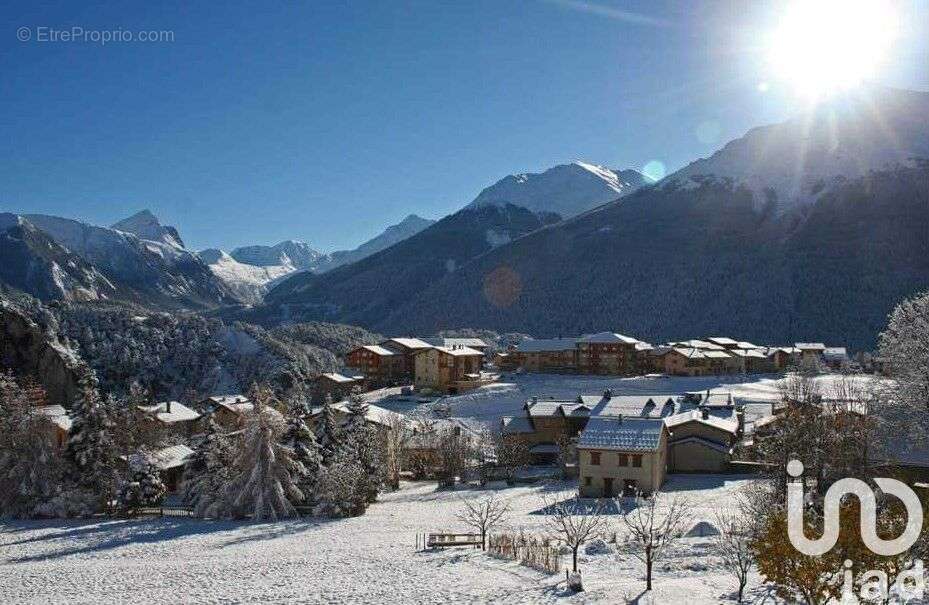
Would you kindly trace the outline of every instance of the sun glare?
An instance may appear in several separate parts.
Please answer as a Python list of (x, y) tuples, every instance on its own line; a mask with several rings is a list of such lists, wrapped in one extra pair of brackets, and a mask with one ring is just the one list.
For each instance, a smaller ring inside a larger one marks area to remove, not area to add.
[(790, 5), (770, 39), (768, 57), (774, 75), (794, 86), (798, 94), (814, 99), (855, 86), (877, 75), (888, 55), (896, 35), (897, 25), (893, 8), (888, 0), (801, 0)]

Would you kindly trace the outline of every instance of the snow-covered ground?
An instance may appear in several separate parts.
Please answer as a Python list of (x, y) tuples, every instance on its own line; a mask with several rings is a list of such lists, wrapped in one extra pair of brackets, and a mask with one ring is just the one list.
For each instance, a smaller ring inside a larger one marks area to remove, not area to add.
[[(616, 395), (654, 395), (677, 396), (693, 391), (731, 392), (746, 408), (748, 421), (770, 414), (771, 405), (780, 399), (778, 383), (783, 379), (783, 375), (764, 375), (677, 377), (654, 375), (627, 378), (603, 376), (514, 373), (504, 375), (500, 381), (460, 395), (441, 398), (428, 403), (417, 402), (416, 398), (384, 397), (371, 402), (386, 408), (413, 416), (434, 417), (437, 412), (446, 412), (477, 427), (497, 428), (503, 416), (523, 414), (522, 407), (531, 397), (565, 399), (572, 399), (580, 395), (598, 395), (609, 389)], [(819, 390), (826, 396), (833, 390), (836, 383), (844, 378), (855, 381), (873, 381), (874, 377), (866, 375), (845, 377), (834, 373), (816, 377)]]
[[(138, 520), (16, 522), (0, 525), (0, 601), (7, 603), (166, 603), (299, 602), (322, 603), (613, 603), (638, 602), (703, 604), (726, 601), (735, 584), (713, 555), (710, 538), (685, 538), (669, 559), (656, 565), (654, 599), (640, 598), (644, 590), (643, 567), (628, 554), (581, 555), (580, 561), (586, 592), (574, 596), (564, 592), (564, 573), (551, 576), (465, 548), (415, 553), (416, 532), (467, 530), (455, 518), (461, 499), (480, 496), (487, 490), (463, 487), (455, 492), (436, 491), (435, 483), (408, 483), (395, 493), (384, 495), (363, 517), (341, 520), (308, 519), (274, 523), (213, 522), (182, 518)], [(703, 475), (671, 475), (664, 489), (689, 499), (694, 522), (713, 519), (714, 509), (731, 505), (733, 492), (752, 483), (749, 478)], [(541, 494), (563, 488), (570, 491), (570, 483), (491, 488), (512, 504), (511, 528), (541, 533), (546, 517), (534, 513), (542, 509)], [(755, 576), (749, 588), (755, 602), (775, 602)], [(612, 516), (611, 525), (622, 533), (620, 517)]]

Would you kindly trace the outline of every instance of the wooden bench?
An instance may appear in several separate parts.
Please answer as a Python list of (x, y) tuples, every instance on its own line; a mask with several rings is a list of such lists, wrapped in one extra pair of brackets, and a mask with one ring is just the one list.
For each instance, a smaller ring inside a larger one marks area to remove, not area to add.
[(442, 533), (429, 533), (427, 539), (427, 547), (432, 548), (440, 548), (462, 546), (481, 546), (482, 542), (480, 534), (466, 533), (462, 534)]

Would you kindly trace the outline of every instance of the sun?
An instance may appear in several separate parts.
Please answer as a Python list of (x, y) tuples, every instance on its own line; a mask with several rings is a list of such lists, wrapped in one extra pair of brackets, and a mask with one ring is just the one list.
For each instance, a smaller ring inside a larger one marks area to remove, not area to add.
[(895, 12), (888, 0), (800, 0), (789, 5), (771, 36), (768, 45), (768, 60), (774, 76), (791, 84), (801, 96), (814, 99), (856, 86), (877, 76), (887, 58), (896, 36), (897, 28)]

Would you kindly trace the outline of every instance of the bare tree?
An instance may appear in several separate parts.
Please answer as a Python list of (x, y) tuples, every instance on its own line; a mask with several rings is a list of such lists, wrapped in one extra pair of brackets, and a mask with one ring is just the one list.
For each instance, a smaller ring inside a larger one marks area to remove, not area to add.
[(589, 541), (601, 537), (606, 528), (606, 520), (603, 503), (599, 501), (588, 503), (581, 502), (575, 494), (562, 493), (542, 496), (543, 510), (546, 515), (547, 524), (556, 539), (565, 543), (572, 551), (572, 571), (577, 572), (577, 560), (579, 548)]
[(391, 414), (388, 419), (388, 428), (385, 447), (385, 467), (386, 481), (389, 487), (394, 490), (398, 489), (402, 461), (406, 455), (406, 451), (410, 436), (407, 420), (400, 414)]
[(750, 506), (742, 506), (736, 511), (719, 509), (715, 513), (715, 520), (719, 534), (714, 537), (717, 552), (721, 558), (724, 566), (736, 579), (738, 583), (738, 603), (742, 602), (745, 587), (748, 581), (748, 575), (754, 563), (754, 559), (751, 546), (754, 534), (752, 524), (747, 515)]
[(460, 427), (453, 426), (441, 429), (438, 434), (437, 441), (438, 466), (437, 471), (440, 487), (453, 487), (457, 478), (463, 476), (471, 453), (470, 441), (462, 432)]
[(509, 503), (492, 494), (479, 500), (474, 499), (462, 501), (464, 508), (456, 516), (459, 520), (479, 533), (482, 541), (481, 546), (482, 550), (486, 550), (486, 538), (488, 533), (505, 522), (510, 512)]
[(520, 469), (528, 465), (530, 458), (528, 445), (519, 438), (508, 438), (498, 435), (495, 445), (498, 466), (503, 470), (507, 483), (512, 484), (515, 480)]
[(652, 574), (653, 564), (665, 555), (669, 547), (682, 537), (689, 519), (687, 500), (679, 497), (667, 498), (657, 492), (649, 497), (637, 497), (637, 507), (622, 518), (628, 533), (627, 544), (632, 547), (631, 554), (645, 564), (647, 590), (652, 590)]

